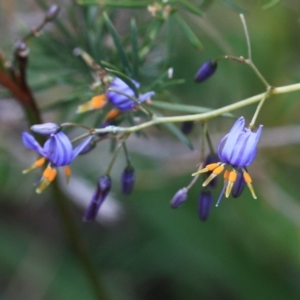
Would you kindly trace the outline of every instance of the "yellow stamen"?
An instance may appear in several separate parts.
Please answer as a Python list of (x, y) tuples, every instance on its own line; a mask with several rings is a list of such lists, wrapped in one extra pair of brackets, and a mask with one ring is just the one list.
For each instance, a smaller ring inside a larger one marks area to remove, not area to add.
[(65, 166), (64, 170), (66, 178), (67, 184), (69, 183), (70, 177), (72, 173), (71, 168), (69, 166)]
[(42, 175), (42, 177), (36, 188), (36, 193), (40, 194), (55, 178), (57, 174), (57, 170), (53, 168), (49, 165), (48, 165), (46, 169), (44, 171)]
[[(195, 176), (199, 174), (215, 170), (216, 169), (220, 166), (220, 163), (213, 163), (206, 166), (206, 167), (202, 169), (197, 171), (198, 172), (193, 173), (192, 176)], [(223, 166), (223, 168), (222, 171), (224, 168)]]
[[(203, 187), (207, 186), (210, 182), (224, 170), (224, 165), (222, 164), (218, 164), (218, 166), (214, 169), (213, 170), (213, 171), (208, 178), (204, 181), (203, 186)], [(213, 165), (212, 163), (211, 165)], [(210, 166), (209, 164), (208, 166)]]
[(233, 186), (236, 180), (237, 176), (237, 172), (234, 170), (229, 173), (228, 182), (225, 193), (225, 197), (228, 198), (231, 192)]
[(44, 164), (46, 159), (44, 157), (40, 157), (42, 158), (37, 159), (31, 166), (21, 172), (24, 174), (26, 174), (33, 170), (34, 170), (40, 167)]
[(107, 114), (105, 118), (105, 120), (112, 120), (116, 118), (120, 113), (120, 110), (116, 108), (115, 108), (111, 110), (110, 110)]
[(107, 98), (105, 94), (101, 94), (101, 95), (94, 96), (91, 100), (77, 107), (77, 113), (82, 113), (91, 110), (102, 108), (106, 103)]
[(224, 179), (226, 182), (229, 178), (230, 171), (229, 170), (225, 170), (224, 175)]
[(252, 180), (249, 174), (249, 172), (248, 174), (245, 170), (243, 173), (243, 175), (244, 179), (251, 193), (253, 198), (256, 199), (257, 199), (257, 197), (255, 193), (254, 189), (252, 185)]

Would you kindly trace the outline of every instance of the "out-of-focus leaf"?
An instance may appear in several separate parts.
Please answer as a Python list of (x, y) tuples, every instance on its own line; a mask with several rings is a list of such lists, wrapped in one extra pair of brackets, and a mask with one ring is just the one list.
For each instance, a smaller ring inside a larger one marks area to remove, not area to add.
[(235, 3), (234, 1), (230, 0), (222, 0), (223, 2), (224, 3), (239, 13), (246, 13), (247, 11)]
[(128, 76), (132, 76), (132, 73), (130, 65), (127, 57), (123, 47), (122, 46), (120, 39), (116, 30), (109, 17), (105, 11), (103, 14), (105, 22), (111, 35), (112, 35), (113, 40), (119, 55), (125, 71)]
[(131, 35), (132, 54), (133, 68), (133, 72), (134, 76), (137, 76), (138, 72), (139, 61), (138, 44), (138, 35), (137, 26), (135, 21), (136, 20), (132, 18), (130, 23)]
[(193, 146), (193, 145), (189, 138), (184, 134), (183, 134), (181, 130), (172, 123), (164, 123), (163, 125), (175, 136), (182, 142), (186, 145), (192, 150), (194, 149)]
[[(189, 105), (174, 103), (163, 102), (163, 101), (152, 100), (151, 102), (152, 106), (159, 108), (175, 111), (185, 112), (190, 113), (203, 113), (208, 112), (213, 110), (214, 109), (204, 107)], [(221, 115), (223, 116), (230, 117), (235, 117), (230, 113), (225, 113)]]
[(203, 50), (203, 46), (201, 42), (195, 34), (188, 25), (178, 13), (174, 14), (174, 17), (184, 34), (191, 44), (194, 47), (198, 50), (200, 51)]
[(117, 1), (111, 0), (113, 1), (94, 0), (77, 0), (77, 3), (80, 5), (101, 5), (105, 7), (120, 8), (141, 8), (146, 7), (152, 2), (150, 1)]
[(170, 0), (166, 3), (179, 3), (181, 5), (188, 11), (199, 16), (202, 16), (203, 14), (203, 12), (195, 6), (189, 2), (184, 0)]
[(281, 0), (272, 0), (266, 4), (262, 6), (263, 7), (261, 8), (266, 10), (271, 8), (275, 6), (280, 3)]

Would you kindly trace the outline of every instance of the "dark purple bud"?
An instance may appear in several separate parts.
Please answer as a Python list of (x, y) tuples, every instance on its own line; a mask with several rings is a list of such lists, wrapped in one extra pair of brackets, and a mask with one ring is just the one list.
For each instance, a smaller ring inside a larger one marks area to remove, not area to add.
[(234, 198), (238, 198), (242, 193), (245, 187), (246, 183), (244, 179), (242, 171), (238, 171), (237, 173), (237, 177), (232, 189), (232, 193), (231, 193)]
[(92, 138), (90, 142), (80, 151), (79, 155), (84, 155), (90, 152), (96, 147), (96, 143), (94, 138)]
[(198, 83), (202, 82), (206, 80), (213, 75), (217, 68), (217, 63), (215, 60), (212, 60), (205, 62), (199, 69), (196, 74), (194, 80)]
[(188, 193), (188, 189), (186, 187), (177, 191), (173, 198), (172, 199), (170, 203), (171, 207), (171, 208), (175, 209), (182, 205), (187, 199)]
[[(217, 155), (217, 154), (212, 153), (208, 155), (207, 155), (204, 162), (204, 167), (210, 164), (219, 162), (220, 161), (218, 156)], [(215, 177), (214, 179), (209, 182), (208, 186), (212, 187), (212, 188), (216, 187), (218, 181), (218, 177)], [(206, 179), (208, 177), (209, 177), (212, 172), (208, 172), (204, 174)]]
[(184, 134), (188, 134), (193, 130), (194, 126), (194, 122), (192, 121), (186, 121), (182, 122), (181, 126), (181, 130)]
[(132, 191), (134, 185), (135, 179), (135, 171), (131, 166), (127, 166), (124, 170), (121, 177), (122, 190), (123, 194), (129, 195)]
[(49, 123), (38, 124), (31, 126), (31, 129), (32, 131), (42, 135), (49, 135), (59, 133), (57, 132), (61, 131), (61, 127), (59, 124), (55, 123), (53, 123), (49, 122)]
[(111, 188), (111, 179), (108, 175), (104, 175), (99, 178), (96, 190), (93, 195), (89, 206), (84, 216), (83, 220), (86, 221), (94, 221), (101, 205), (107, 196)]
[(204, 222), (208, 217), (211, 209), (212, 203), (212, 194), (210, 191), (204, 190), (200, 193), (198, 200), (198, 210), (199, 216)]
[(59, 6), (58, 6), (54, 4), (53, 6), (52, 4), (46, 13), (45, 16), (45, 20), (48, 22), (50, 22), (54, 20), (57, 16), (60, 10)]

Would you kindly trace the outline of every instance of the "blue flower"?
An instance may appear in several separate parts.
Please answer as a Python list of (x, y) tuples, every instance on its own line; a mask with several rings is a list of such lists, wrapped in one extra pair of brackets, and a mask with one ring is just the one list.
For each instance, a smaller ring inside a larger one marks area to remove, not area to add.
[(84, 216), (84, 221), (94, 221), (101, 206), (103, 202), (106, 198), (111, 188), (111, 179), (110, 177), (106, 175), (102, 175), (98, 180), (97, 187), (93, 195), (89, 206)]
[[(137, 98), (134, 92), (131, 87), (127, 85), (124, 81), (117, 77), (116, 76), (108, 86), (108, 91), (103, 94), (94, 96), (91, 100), (77, 107), (77, 113), (85, 112), (91, 110), (98, 109), (102, 108), (109, 102), (116, 108), (123, 112), (132, 110), (138, 107), (139, 104), (144, 102), (148, 100), (155, 94), (153, 91), (147, 92), (144, 94), (140, 94)], [(136, 80), (131, 79), (132, 83), (139, 89), (140, 85)], [(135, 98), (138, 100), (136, 101), (130, 98)]]
[[(253, 132), (250, 128), (245, 128), (245, 119), (241, 116), (235, 123), (228, 134), (224, 136), (220, 142), (218, 148), (218, 154), (220, 162), (207, 165), (204, 169), (200, 170), (193, 174), (194, 175), (211, 171), (211, 175), (204, 181), (203, 186), (207, 186), (211, 180), (212, 180), (222, 172), (226, 166), (230, 166), (232, 170), (226, 170), (224, 174), (224, 186), (217, 204), (218, 204), (224, 192), (226, 197), (229, 197), (233, 187), (237, 180), (239, 172), (242, 172), (244, 180), (252, 194), (253, 198), (257, 199), (252, 184), (252, 180), (246, 169), (253, 161), (257, 153), (257, 147), (262, 131), (263, 126), (261, 124), (257, 131)], [(240, 185), (240, 178), (238, 181)]]
[[(130, 98), (131, 97), (135, 97), (135, 93), (134, 92), (124, 81), (117, 77), (110, 83), (110, 88), (116, 90), (107, 92), (107, 96), (109, 101), (116, 107), (122, 111), (129, 111), (137, 107), (138, 103)], [(141, 103), (149, 99), (154, 95), (154, 91), (151, 91), (144, 94), (139, 95), (138, 99), (139, 103)], [(140, 85), (137, 81), (133, 80), (132, 79), (133, 84), (139, 89)], [(120, 90), (120, 92), (121, 93), (115, 92)]]
[(72, 143), (66, 135), (61, 131), (51, 134), (47, 141), (45, 143), (43, 147), (40, 145), (32, 135), (26, 132), (23, 132), (22, 137), (23, 144), (28, 148), (40, 154), (40, 156), (35, 163), (22, 172), (25, 174), (37, 168), (42, 166), (48, 160), (48, 165), (43, 173), (42, 177), (37, 184), (36, 191), (37, 193), (41, 193), (54, 179), (56, 176), (56, 167), (65, 167), (65, 172), (67, 180), (71, 174), (71, 171), (68, 165), (73, 161), (76, 157), (87, 145), (91, 141), (92, 137), (91, 135), (73, 149)]

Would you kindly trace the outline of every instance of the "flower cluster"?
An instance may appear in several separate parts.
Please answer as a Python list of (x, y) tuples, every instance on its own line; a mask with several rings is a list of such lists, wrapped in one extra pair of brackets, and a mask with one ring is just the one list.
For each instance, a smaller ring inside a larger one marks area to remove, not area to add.
[(252, 163), (257, 153), (257, 147), (262, 131), (262, 124), (255, 133), (249, 128), (245, 127), (245, 119), (241, 116), (235, 123), (228, 134), (225, 135), (220, 142), (218, 148), (218, 155), (221, 161), (216, 163), (209, 164), (204, 168), (193, 174), (194, 176), (201, 173), (212, 172), (204, 182), (202, 186), (207, 186), (215, 177), (222, 173), (226, 166), (230, 166), (231, 170), (226, 169), (224, 173), (224, 186), (218, 200), (217, 205), (220, 201), (224, 193), (227, 199), (231, 193), (236, 197), (240, 195), (246, 183), (252, 194), (253, 198), (257, 198), (252, 185), (252, 181), (251, 177), (247, 171), (247, 167)]
[(88, 144), (91, 140), (93, 136), (90, 136), (83, 141), (74, 148), (73, 149), (72, 143), (66, 134), (62, 132), (59, 125), (52, 123), (47, 123), (39, 125), (34, 125), (31, 129), (37, 133), (50, 136), (48, 138), (42, 147), (36, 139), (30, 134), (24, 131), (22, 136), (23, 144), (28, 148), (38, 153), (40, 157), (28, 168), (22, 172), (25, 174), (37, 168), (42, 167), (47, 161), (47, 165), (43, 173), (36, 186), (36, 192), (41, 193), (55, 178), (57, 174), (57, 167), (64, 167), (66, 177), (68, 179), (71, 174), (71, 170), (69, 165)]
[[(133, 89), (121, 79), (116, 76), (111, 82), (108, 87), (106, 93), (95, 96), (89, 101), (81, 105), (77, 109), (77, 113), (82, 113), (91, 110), (99, 109), (104, 107), (109, 101), (114, 107), (123, 112), (127, 112), (132, 110), (138, 107), (138, 105), (150, 99), (154, 95), (154, 91), (147, 92), (138, 96), (137, 99)], [(140, 88), (140, 84), (136, 81), (132, 79), (132, 83), (134, 84), (136, 88)]]
[[(203, 189), (200, 193), (198, 199), (198, 212), (199, 216), (202, 220), (206, 220), (210, 212), (212, 204), (212, 194), (211, 189), (215, 187), (217, 183), (216, 180), (218, 175), (224, 171), (224, 184), (216, 205), (217, 207), (224, 193), (227, 199), (231, 194), (234, 198), (240, 197), (246, 185), (248, 186), (252, 194), (253, 198), (257, 198), (252, 185), (252, 180), (247, 170), (247, 168), (253, 161), (257, 153), (257, 147), (262, 131), (263, 125), (258, 126), (258, 131), (254, 132), (249, 128), (245, 127), (245, 119), (241, 116), (234, 124), (230, 131), (221, 140), (218, 147), (218, 156), (213, 153), (210, 154), (206, 157), (203, 168), (192, 174), (194, 176), (204, 173), (205, 176), (203, 184)], [(171, 201), (171, 208), (177, 208), (183, 204), (188, 198), (188, 189), (196, 182), (193, 181), (188, 187), (181, 188), (174, 196)]]

